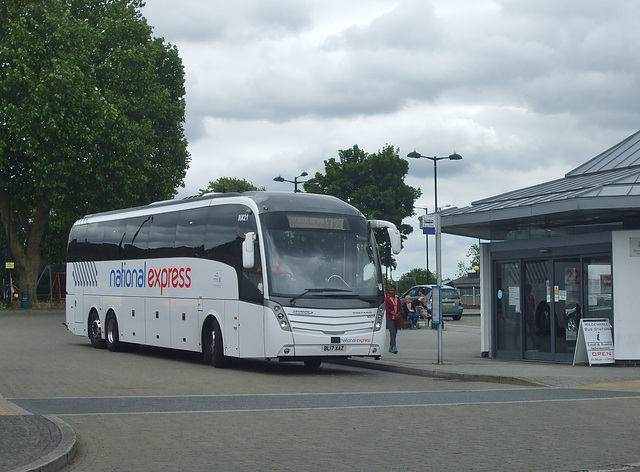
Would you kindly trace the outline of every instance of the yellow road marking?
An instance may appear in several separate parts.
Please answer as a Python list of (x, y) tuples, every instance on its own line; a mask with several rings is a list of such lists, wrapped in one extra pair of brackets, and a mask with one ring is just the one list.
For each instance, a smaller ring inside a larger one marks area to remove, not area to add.
[(579, 388), (586, 389), (606, 390), (617, 391), (640, 392), (640, 380), (632, 380), (628, 381), (610, 382), (603, 383), (580, 386)]
[(3, 416), (10, 415), (19, 415), (21, 414), (8, 406), (0, 402), (0, 416), (5, 415)]

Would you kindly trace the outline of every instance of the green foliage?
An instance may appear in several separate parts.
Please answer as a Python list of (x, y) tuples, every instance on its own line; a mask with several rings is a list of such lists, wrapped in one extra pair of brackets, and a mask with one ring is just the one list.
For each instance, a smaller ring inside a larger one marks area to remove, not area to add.
[(256, 187), (252, 182), (242, 179), (227, 177), (221, 177), (214, 181), (210, 181), (208, 187), (204, 189), (199, 189), (199, 194), (212, 193), (212, 192), (221, 193), (255, 191), (265, 191), (264, 187), (260, 188)]
[(470, 272), (474, 271), (475, 267), (479, 267), (480, 263), (480, 249), (478, 244), (472, 244), (468, 250), (466, 255), (469, 261), (468, 265), (463, 261), (458, 261), (458, 269), (455, 277), (464, 277)]
[(383, 219), (394, 223), (401, 232), (404, 238), (414, 230), (410, 225), (401, 224), (403, 219), (414, 214), (413, 208), (415, 201), (421, 196), (421, 191), (404, 183), (404, 179), (408, 171), (408, 162), (398, 156), (399, 150), (389, 145), (376, 153), (368, 154), (356, 145), (349, 149), (339, 151), (339, 159), (331, 158), (325, 161), (325, 174), (315, 173), (316, 183), (305, 182), (304, 187), (307, 192), (333, 195), (349, 203), (357, 208), (369, 219)]
[(472, 244), (467, 252), (467, 256), (470, 262), (470, 267), (473, 271), (475, 267), (480, 265), (480, 249), (478, 244)]
[(460, 278), (466, 276), (469, 271), (469, 268), (465, 265), (464, 261), (459, 261), (457, 265), (457, 270), (455, 276), (456, 278)]
[[(0, 167), (6, 171), (0, 175), (0, 216), (6, 232), (11, 227), (11, 250), (20, 273), (20, 282), (34, 290), (36, 276), (46, 260), (57, 261), (65, 257), (67, 235), (72, 222), (84, 214), (170, 198), (182, 184), (189, 161), (184, 134), (184, 70), (176, 49), (151, 35), (152, 30), (140, 13), (142, 0), (7, 0), (0, 3)], [(10, 190), (11, 219), (7, 210)]]
[(398, 293), (401, 294), (408, 290), (411, 286), (416, 285), (431, 284), (435, 284), (435, 279), (434, 275), (427, 271), (426, 269), (416, 268), (402, 275), (398, 280), (397, 285)]

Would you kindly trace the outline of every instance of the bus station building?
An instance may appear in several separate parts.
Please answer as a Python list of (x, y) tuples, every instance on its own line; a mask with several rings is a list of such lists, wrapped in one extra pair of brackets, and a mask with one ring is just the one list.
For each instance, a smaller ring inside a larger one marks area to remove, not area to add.
[(580, 320), (605, 319), (611, 324), (616, 364), (640, 361), (640, 306), (638, 295), (640, 276), (640, 130), (569, 172), (562, 178), (476, 201), (467, 207), (449, 209), (441, 214), (441, 232), (476, 238), (480, 240), (481, 351), (485, 357), (571, 362), (574, 356)]

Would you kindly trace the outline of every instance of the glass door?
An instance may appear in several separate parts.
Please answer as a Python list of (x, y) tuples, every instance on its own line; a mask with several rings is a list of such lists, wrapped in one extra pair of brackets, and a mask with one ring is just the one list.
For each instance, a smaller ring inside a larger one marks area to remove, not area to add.
[(584, 261), (585, 285), (586, 295), (585, 299), (586, 303), (585, 318), (607, 318), (615, 330), (613, 321), (612, 298), (612, 287), (611, 260), (607, 255), (602, 257), (593, 257)]
[(496, 264), (496, 273), (495, 299), (497, 327), (496, 338), (496, 345), (501, 357), (522, 357), (521, 326), (521, 281), (520, 262), (505, 262)]
[(554, 260), (554, 285), (553, 292), (555, 352), (559, 354), (573, 354), (575, 349), (578, 325), (582, 315), (582, 274), (580, 258), (574, 258)]
[[(536, 352), (550, 353), (552, 348), (551, 343), (551, 290), (549, 270), (549, 260), (533, 260), (524, 262), (524, 270), (525, 278), (523, 308), (524, 314), (525, 357), (537, 357)], [(527, 355), (528, 351), (532, 355)]]

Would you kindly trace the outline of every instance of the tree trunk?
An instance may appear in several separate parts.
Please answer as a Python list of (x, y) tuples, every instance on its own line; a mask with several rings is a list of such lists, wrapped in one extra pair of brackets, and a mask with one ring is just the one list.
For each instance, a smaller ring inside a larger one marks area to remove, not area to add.
[[(49, 210), (44, 203), (44, 199), (38, 199), (38, 204), (32, 219), (27, 216), (12, 200), (11, 224), (9, 224), (9, 216), (7, 212), (7, 190), (0, 192), (0, 218), (4, 227), (5, 233), (10, 240), (10, 249), (19, 279), (18, 287), (21, 292), (28, 291), (31, 302), (34, 303), (37, 299), (37, 283), (39, 274), (45, 265), (43, 261), (40, 249), (49, 221)], [(26, 248), (21, 242), (26, 239)], [(22, 238), (19, 230), (23, 230)], [(12, 277), (16, 277), (15, 271)]]

